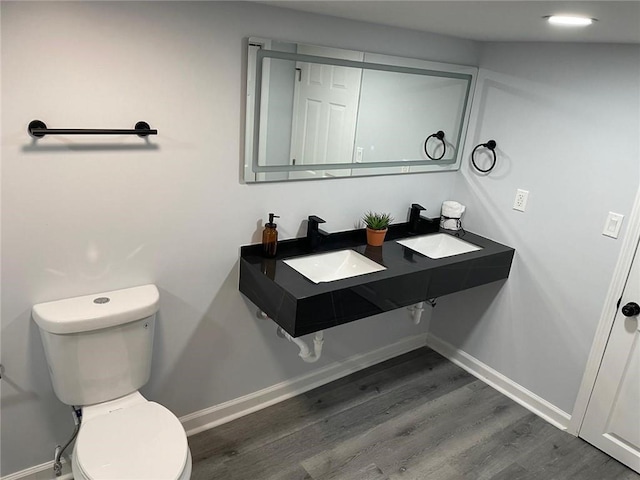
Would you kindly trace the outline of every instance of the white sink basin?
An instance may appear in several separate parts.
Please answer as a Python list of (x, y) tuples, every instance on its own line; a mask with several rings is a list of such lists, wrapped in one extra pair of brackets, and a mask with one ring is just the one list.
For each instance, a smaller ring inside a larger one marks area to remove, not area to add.
[(310, 280), (315, 283), (328, 282), (385, 270), (385, 267), (352, 250), (343, 250), (338, 251), (283, 260), (283, 262), (290, 266)]
[(430, 258), (437, 259), (474, 251), (481, 250), (482, 248), (453, 236), (441, 233), (427, 235), (400, 240), (396, 242)]

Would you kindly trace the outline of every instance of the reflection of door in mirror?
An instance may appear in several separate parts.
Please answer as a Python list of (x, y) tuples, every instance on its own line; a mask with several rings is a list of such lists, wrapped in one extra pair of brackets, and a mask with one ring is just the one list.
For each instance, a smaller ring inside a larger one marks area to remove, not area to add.
[[(362, 70), (357, 68), (296, 61), (297, 78), (294, 89), (294, 100), (290, 162), (296, 165), (312, 164), (316, 166), (309, 170), (289, 172), (289, 178), (294, 179), (328, 176), (328, 172), (317, 168), (318, 164), (333, 163), (353, 163), (353, 149), (358, 111)], [(363, 53), (309, 45), (299, 45), (297, 53), (302, 54), (331, 57), (355, 61), (363, 61)], [(347, 176), (351, 174), (351, 169), (331, 169), (330, 176)]]

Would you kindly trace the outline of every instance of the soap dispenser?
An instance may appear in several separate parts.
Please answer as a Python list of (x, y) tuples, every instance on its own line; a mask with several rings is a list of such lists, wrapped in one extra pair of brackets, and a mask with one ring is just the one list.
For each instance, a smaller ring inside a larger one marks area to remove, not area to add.
[(273, 222), (274, 218), (281, 218), (273, 213), (269, 213), (269, 219), (267, 224), (266, 222), (262, 235), (263, 256), (268, 257), (275, 257), (276, 253), (278, 236), (277, 229), (277, 225)]

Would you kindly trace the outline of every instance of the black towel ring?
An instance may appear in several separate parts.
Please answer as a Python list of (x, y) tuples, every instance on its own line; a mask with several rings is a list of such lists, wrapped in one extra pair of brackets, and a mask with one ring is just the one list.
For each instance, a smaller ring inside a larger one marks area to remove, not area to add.
[[(497, 160), (495, 149), (497, 145), (496, 140), (489, 140), (488, 142), (477, 145), (473, 150), (471, 156), (471, 161), (474, 167), (479, 171), (483, 173), (487, 173), (491, 171), (494, 167), (496, 163), (496, 158)], [(483, 169), (478, 166), (475, 161), (475, 154), (477, 150), (482, 147), (487, 148), (492, 152), (493, 158), (492, 162), (490, 167), (486, 169)]]
[[(424, 151), (428, 158), (432, 160), (441, 160), (444, 156), (446, 152), (446, 144), (444, 140), (445, 134), (442, 130), (432, 134), (427, 137), (424, 143)], [(442, 142), (443, 150), (440, 156), (436, 158), (430, 155), (427, 149), (427, 142), (432, 138), (436, 138)]]

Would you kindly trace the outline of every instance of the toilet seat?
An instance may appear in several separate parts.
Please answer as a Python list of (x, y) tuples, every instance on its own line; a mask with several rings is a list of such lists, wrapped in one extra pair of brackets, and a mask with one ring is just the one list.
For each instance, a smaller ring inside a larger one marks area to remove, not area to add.
[(82, 424), (76, 442), (74, 462), (85, 477), (90, 479), (137, 480), (175, 480), (181, 477), (189, 459), (189, 451), (185, 432), (179, 420), (166, 408), (154, 402), (144, 402), (116, 410), (91, 418)]

